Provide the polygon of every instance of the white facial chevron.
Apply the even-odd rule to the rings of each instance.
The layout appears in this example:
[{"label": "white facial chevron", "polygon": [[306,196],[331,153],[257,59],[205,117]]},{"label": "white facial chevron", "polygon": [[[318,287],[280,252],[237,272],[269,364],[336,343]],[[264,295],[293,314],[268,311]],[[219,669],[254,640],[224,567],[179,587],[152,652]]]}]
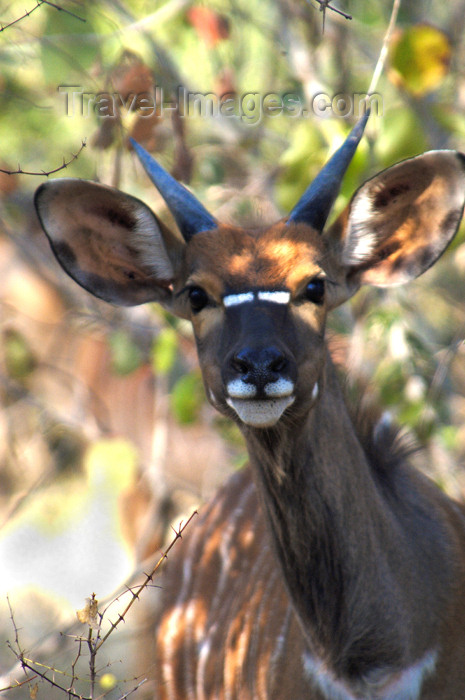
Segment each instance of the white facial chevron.
[{"label": "white facial chevron", "polygon": [[226,295],[223,299],[224,306],[227,307],[235,306],[246,303],[250,303],[257,300],[280,304],[287,304],[290,299],[290,293],[287,291],[270,291],[264,290],[262,291],[252,291],[235,294]]}]

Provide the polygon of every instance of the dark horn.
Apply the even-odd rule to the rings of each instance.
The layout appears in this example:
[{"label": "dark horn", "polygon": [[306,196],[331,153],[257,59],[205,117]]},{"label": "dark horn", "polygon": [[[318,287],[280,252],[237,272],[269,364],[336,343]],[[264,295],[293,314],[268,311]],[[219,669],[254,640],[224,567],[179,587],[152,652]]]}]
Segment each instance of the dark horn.
[{"label": "dark horn", "polygon": [[156,186],[169,208],[184,238],[187,242],[197,233],[217,228],[218,224],[216,220],[195,197],[191,192],[173,178],[147,151],[131,138],[131,143],[138,157],[152,182]]},{"label": "dark horn", "polygon": [[354,127],[341,147],[336,151],[304,193],[289,215],[288,222],[301,222],[309,224],[319,232],[323,230],[332,206],[338,194],[343,177],[350,163],[363,134],[370,113],[368,109]]}]

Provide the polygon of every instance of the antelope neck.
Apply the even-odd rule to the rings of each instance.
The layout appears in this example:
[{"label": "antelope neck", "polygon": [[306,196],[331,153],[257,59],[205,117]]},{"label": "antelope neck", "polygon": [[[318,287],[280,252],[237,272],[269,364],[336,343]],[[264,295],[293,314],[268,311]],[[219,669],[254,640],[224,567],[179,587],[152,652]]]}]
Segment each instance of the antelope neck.
[{"label": "antelope neck", "polygon": [[[411,483],[408,468],[399,470],[406,494],[404,503],[397,510],[390,505],[389,492],[395,485],[379,484],[351,421],[331,361],[328,356],[320,395],[300,428],[289,421],[289,428],[279,424],[271,430],[245,430],[254,477],[285,582],[311,653],[324,662],[336,678],[343,679],[350,692],[371,686],[374,675],[386,682],[430,652],[429,642],[435,632],[440,611],[425,613],[448,588],[451,565],[442,549],[443,528],[428,515],[432,508],[428,501],[416,503],[422,508],[421,523],[412,524],[408,501]],[[424,551],[442,563],[441,574],[430,576]],[[417,549],[408,542],[411,537],[424,538]],[[430,529],[428,534],[422,535],[422,527]],[[356,697],[372,697],[368,692]]]}]

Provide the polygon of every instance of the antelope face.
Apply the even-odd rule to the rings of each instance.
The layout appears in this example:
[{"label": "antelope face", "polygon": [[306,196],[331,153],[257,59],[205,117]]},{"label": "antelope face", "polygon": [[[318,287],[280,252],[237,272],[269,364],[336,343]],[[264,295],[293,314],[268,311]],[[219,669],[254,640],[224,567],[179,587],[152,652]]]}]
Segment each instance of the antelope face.
[{"label": "antelope face", "polygon": [[343,175],[361,138],[368,115],[364,116],[305,192],[288,217],[264,230],[246,230],[220,224],[188,190],[174,180],[144,149],[134,143],[139,158],[171,210],[184,240],[166,228],[143,202],[112,188],[75,179],[49,181],[37,190],[35,201],[39,218],[60,264],[82,287],[111,303],[129,305],[158,301],[170,311],[192,321],[208,398],[218,409],[248,428],[269,428],[288,418],[294,421],[306,414],[323,390],[321,379],[325,360],[324,335],[326,312],[349,298],[361,284],[384,286],[403,283],[423,273],[442,253],[456,232],[462,215],[465,184],[465,157],[453,151],[433,151],[393,166],[362,185],[335,223],[326,229],[325,224]]},{"label": "antelope face", "polygon": [[322,263],[325,256],[321,237],[308,226],[289,225],[282,221],[266,231],[247,231],[225,227],[196,235],[186,248],[186,275],[180,293],[186,296],[189,303],[203,376],[209,399],[220,411],[247,425],[260,428],[274,426],[284,414],[295,415],[316,398],[319,378],[325,354],[323,341],[326,311],[326,287],[332,283]]}]

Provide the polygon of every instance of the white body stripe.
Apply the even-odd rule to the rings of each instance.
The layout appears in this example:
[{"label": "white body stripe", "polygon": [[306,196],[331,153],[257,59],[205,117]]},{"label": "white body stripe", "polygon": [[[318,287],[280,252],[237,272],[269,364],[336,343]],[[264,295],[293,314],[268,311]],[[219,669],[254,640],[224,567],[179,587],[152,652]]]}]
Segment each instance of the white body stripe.
[{"label": "white body stripe", "polygon": [[235,294],[226,295],[223,299],[224,306],[229,307],[252,302],[256,300],[280,304],[287,304],[290,300],[290,292],[286,291],[273,291],[263,290],[256,292],[252,291]]}]

